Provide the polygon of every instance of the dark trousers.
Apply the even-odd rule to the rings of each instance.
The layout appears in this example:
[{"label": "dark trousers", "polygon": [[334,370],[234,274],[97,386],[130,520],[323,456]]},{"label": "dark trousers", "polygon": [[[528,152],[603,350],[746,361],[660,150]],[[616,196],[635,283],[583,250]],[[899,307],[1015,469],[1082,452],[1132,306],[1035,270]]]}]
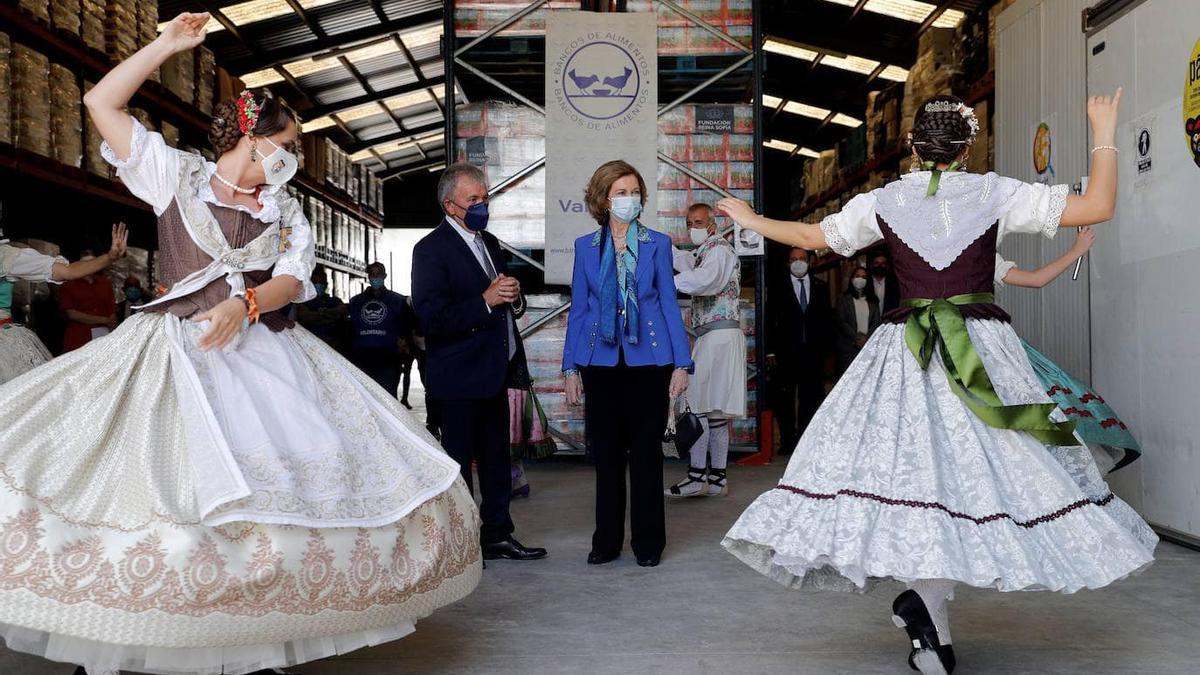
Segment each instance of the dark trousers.
[{"label": "dark trousers", "polygon": [[[426,395],[426,427],[429,431],[440,439],[440,418],[438,414],[437,401],[431,398]],[[428,387],[426,379],[426,352],[422,350],[418,350],[415,357],[415,361],[421,383],[427,389]]]},{"label": "dark trousers", "polygon": [[400,373],[400,381],[401,387],[400,400],[407,403],[411,386],[411,375],[414,362],[414,358],[410,355],[401,355],[398,365]]},{"label": "dark trousers", "polygon": [[400,367],[399,356],[395,349],[353,348],[351,361],[392,396],[396,396],[400,381]]},{"label": "dark trousers", "polygon": [[672,367],[630,367],[620,363],[617,367],[589,367],[582,370],[585,395],[585,417],[590,446],[596,465],[596,526],[591,551],[606,555],[618,553],[623,549],[626,499],[626,465],[629,469],[631,547],[637,557],[659,556],[665,547],[665,517],[663,487],[663,456],[661,446],[669,403],[669,387]]},{"label": "dark trousers", "polygon": [[509,512],[511,485],[509,438],[509,411],[507,390],[502,391],[492,398],[473,400],[438,400],[436,404],[443,423],[441,427],[441,442],[448,454],[460,465],[462,474],[473,494],[474,490],[471,472],[472,459],[477,463],[482,501],[480,509],[482,521],[481,540],[484,545],[505,540],[515,530]]},{"label": "dark trousers", "polygon": [[792,451],[818,409],[824,400],[824,369],[822,364],[814,363],[807,368],[783,371],[775,375],[773,405],[780,429],[781,443],[778,454],[787,454]]}]

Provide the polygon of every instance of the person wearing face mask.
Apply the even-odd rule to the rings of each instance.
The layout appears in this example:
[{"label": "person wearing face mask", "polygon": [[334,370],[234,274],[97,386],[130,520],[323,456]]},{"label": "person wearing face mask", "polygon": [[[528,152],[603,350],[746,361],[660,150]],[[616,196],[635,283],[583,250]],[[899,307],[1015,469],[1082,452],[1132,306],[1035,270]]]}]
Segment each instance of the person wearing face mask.
[{"label": "person wearing face mask", "polygon": [[[403,637],[419,618],[472,592],[481,574],[478,543],[466,533],[479,516],[457,468],[399,403],[310,332],[295,328],[279,310],[316,296],[309,279],[315,264],[313,233],[297,200],[283,187],[296,170],[297,119],[280,100],[250,90],[214,108],[209,135],[216,161],[171,146],[125,112],[131,98],[164,62],[201,44],[208,14],[183,14],[166,24],[155,40],[106,74],[84,99],[122,185],[157,214],[159,297],[144,304],[111,334],[35,369],[0,387],[0,530],[5,541],[3,565],[21,572],[0,585],[0,630],[9,648],[81,664],[88,674],[261,672]],[[72,583],[45,583],[65,569]]]},{"label": "person wearing face mask", "polygon": [[837,322],[838,332],[836,342],[837,364],[837,375],[841,376],[853,361],[880,323],[881,317],[879,302],[867,290],[870,282],[867,269],[863,267],[856,267],[852,275],[848,287],[839,300],[837,311]]},{"label": "person wearing face mask", "polygon": [[584,199],[590,215],[597,220],[598,230],[575,240],[570,309],[562,365],[567,405],[584,405],[586,431],[596,467],[596,523],[588,564],[605,564],[619,558],[624,545],[626,501],[626,465],[628,475],[631,546],[640,567],[659,566],[666,543],[662,443],[670,401],[686,392],[693,365],[674,282],[671,238],[646,226],[654,214],[641,214],[648,194],[644,179],[630,163],[616,159],[600,166],[588,182]]},{"label": "person wearing face mask", "polygon": [[507,266],[498,239],[488,231],[488,191],[485,173],[479,168],[464,162],[448,166],[438,181],[437,198],[445,216],[441,223],[413,248],[412,299],[426,346],[426,396],[434,402],[443,448],[459,464],[467,486],[473,486],[471,463],[477,464],[481,498],[479,539],[485,560],[504,559],[524,561],[545,558],[546,549],[525,546],[512,536],[516,528],[509,511],[512,489],[508,390],[518,379],[525,362],[524,351],[516,321],[526,308],[518,280],[507,275]]},{"label": "person wearing face mask", "polygon": [[117,321],[119,325],[138,312],[137,305],[148,299],[140,279],[134,275],[130,275],[125,278],[122,288],[121,299],[117,306]]},{"label": "person wearing face mask", "polygon": [[338,298],[330,295],[327,273],[323,267],[316,267],[311,276],[311,280],[316,296],[306,302],[295,304],[297,322],[340,353],[346,353],[350,329],[349,314],[345,304]]},{"label": "person wearing face mask", "polygon": [[[367,268],[369,286],[366,290],[352,298],[348,307],[352,330],[350,349],[350,359],[391,395],[396,397],[403,373],[400,344],[407,344],[414,327],[407,298],[386,288],[387,271],[383,263],[373,262]],[[401,402],[407,407],[407,390]]]},{"label": "person wearing face mask", "polygon": [[772,399],[779,426],[781,439],[777,454],[785,455],[790,453],[824,398],[825,363],[830,345],[833,319],[828,285],[809,274],[810,251],[799,248],[791,248],[786,286],[780,286],[776,295],[776,310],[768,317],[770,324],[767,364],[772,387]]},{"label": "person wearing face mask", "polygon": [[740,321],[739,297],[741,289],[740,261],[732,244],[718,234],[712,206],[700,202],[690,207],[687,214],[688,234],[696,249],[686,252],[673,248],[676,289],[692,296],[691,325],[696,338],[692,353],[696,375],[690,379],[686,402],[700,419],[704,432],[691,448],[689,469],[684,479],[666,490],[667,497],[685,497],[726,494],[727,486],[726,472],[730,441],[730,419],[745,416],[746,400],[746,344]]},{"label": "person wearing face mask", "polygon": [[875,299],[879,304],[881,315],[885,314],[900,307],[900,290],[899,283],[892,271],[889,257],[883,253],[872,256],[870,278],[866,290],[867,294]]}]

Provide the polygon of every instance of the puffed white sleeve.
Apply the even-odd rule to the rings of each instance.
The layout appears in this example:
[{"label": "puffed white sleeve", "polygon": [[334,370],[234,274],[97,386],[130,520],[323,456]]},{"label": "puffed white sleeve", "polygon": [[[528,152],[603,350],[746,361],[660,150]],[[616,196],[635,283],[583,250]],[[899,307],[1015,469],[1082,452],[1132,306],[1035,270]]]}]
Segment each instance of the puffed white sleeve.
[{"label": "puffed white sleeve", "polygon": [[317,296],[311,281],[311,275],[316,265],[314,241],[311,226],[300,208],[285,209],[285,213],[291,214],[282,225],[291,229],[288,239],[289,244],[287,250],[281,254],[273,269],[273,277],[284,275],[292,276],[302,283],[302,291],[292,302],[305,302]]},{"label": "puffed white sleeve", "polygon": [[876,213],[877,197],[873,191],[855,196],[844,206],[842,210],[823,219],[820,226],[824,234],[828,247],[833,251],[845,257],[851,257],[858,251],[868,247],[882,239]]},{"label": "puffed white sleeve", "polygon": [[995,285],[1003,287],[1005,284],[1004,279],[1008,272],[1017,267],[1017,263],[1004,259],[998,252],[995,256],[995,262],[994,281]]},{"label": "puffed white sleeve", "polygon": [[168,146],[160,134],[148,131],[137,119],[131,118],[132,132],[129,158],[120,160],[107,142],[101,144],[101,153],[105,160],[117,169],[117,174],[132,194],[152,206],[156,215],[161,215],[173,200],[175,188],[179,180],[179,164],[178,151]]},{"label": "puffed white sleeve", "polygon": [[24,248],[18,248],[8,263],[7,276],[18,279],[39,282],[46,282],[54,284],[62,283],[53,279],[53,265],[57,263],[65,265],[70,264],[65,258],[49,256],[32,249]]},{"label": "puffed white sleeve", "polygon": [[[1006,203],[999,224],[999,239],[1010,233],[1041,234],[1048,238],[1053,238],[1059,229],[1070,188],[1066,185],[1049,186],[1042,184],[1019,183]],[[1002,177],[1001,181],[1013,181]]]}]

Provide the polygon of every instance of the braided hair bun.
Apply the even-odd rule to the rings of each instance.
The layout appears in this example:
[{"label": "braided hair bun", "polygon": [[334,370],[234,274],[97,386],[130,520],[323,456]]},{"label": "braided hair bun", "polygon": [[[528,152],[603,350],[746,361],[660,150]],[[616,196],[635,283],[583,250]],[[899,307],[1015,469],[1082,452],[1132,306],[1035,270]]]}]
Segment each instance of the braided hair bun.
[{"label": "braided hair bun", "polygon": [[948,164],[957,161],[974,140],[975,129],[971,122],[973,118],[963,114],[964,104],[962,100],[950,95],[940,95],[931,98],[920,106],[916,113],[911,140],[913,149],[922,162],[932,162],[940,164]]},{"label": "braided hair bun", "polygon": [[[215,153],[219,156],[235,148],[243,135],[240,126],[240,114],[238,99],[220,102],[214,109],[209,134],[209,141]],[[287,128],[288,123],[296,121],[294,114],[278,99],[259,90],[252,91],[253,99],[259,107],[257,122],[252,130],[253,135],[268,136],[276,134]]]}]

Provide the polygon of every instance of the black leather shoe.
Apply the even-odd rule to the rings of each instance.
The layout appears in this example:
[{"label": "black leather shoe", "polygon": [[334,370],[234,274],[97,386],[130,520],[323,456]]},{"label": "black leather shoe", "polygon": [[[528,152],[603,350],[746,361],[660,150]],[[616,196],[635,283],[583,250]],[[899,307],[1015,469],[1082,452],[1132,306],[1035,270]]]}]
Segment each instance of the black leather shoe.
[{"label": "black leather shoe", "polygon": [[912,649],[908,658],[909,667],[926,675],[948,675],[953,672],[956,662],[952,646],[941,644],[936,628],[921,597],[914,590],[907,590],[896,598],[893,604],[893,620],[897,626],[905,629],[911,643]]},{"label": "black leather shoe", "polygon": [[510,536],[507,540],[483,545],[482,550],[484,560],[506,559],[513,560],[534,560],[543,558],[547,556],[547,550],[543,548],[527,548]]},{"label": "black leather shoe", "polygon": [[642,567],[655,567],[659,565],[661,561],[661,555],[655,555],[653,556],[639,556],[637,560],[637,564]]},{"label": "black leather shoe", "polygon": [[587,564],[592,565],[602,565],[614,561],[620,557],[620,552],[605,554],[593,551],[588,554]]}]

